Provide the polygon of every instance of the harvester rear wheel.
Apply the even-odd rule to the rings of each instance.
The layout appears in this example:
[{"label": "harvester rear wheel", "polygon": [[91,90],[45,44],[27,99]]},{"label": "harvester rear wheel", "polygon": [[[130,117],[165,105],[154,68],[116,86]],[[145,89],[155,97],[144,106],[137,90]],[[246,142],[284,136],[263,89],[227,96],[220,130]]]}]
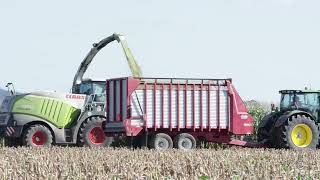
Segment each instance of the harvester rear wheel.
[{"label": "harvester rear wheel", "polygon": [[106,147],[111,145],[113,141],[113,138],[111,137],[107,137],[104,132],[102,128],[102,123],[107,119],[100,117],[91,117],[86,120],[83,123],[80,128],[78,136],[78,145],[82,146],[93,147]]},{"label": "harvester rear wheel", "polygon": [[46,127],[42,125],[32,125],[26,129],[23,136],[23,145],[33,147],[49,147],[51,146],[53,141],[53,137],[49,129]]},{"label": "harvester rear wheel", "polygon": [[193,149],[196,147],[196,141],[194,137],[190,134],[186,133],[182,133],[178,135],[174,138],[174,147],[178,149],[184,150],[188,150]]},{"label": "harvester rear wheel", "polygon": [[281,132],[278,136],[279,142],[279,146],[282,148],[288,148],[297,150],[312,149],[316,149],[319,143],[319,132],[318,127],[313,120],[305,116],[303,116],[297,115],[299,116],[294,116],[279,127]]},{"label": "harvester rear wheel", "polygon": [[171,149],[173,146],[173,142],[170,136],[164,133],[159,133],[157,134],[152,136],[150,142],[150,148],[152,148],[158,150],[164,150]]}]

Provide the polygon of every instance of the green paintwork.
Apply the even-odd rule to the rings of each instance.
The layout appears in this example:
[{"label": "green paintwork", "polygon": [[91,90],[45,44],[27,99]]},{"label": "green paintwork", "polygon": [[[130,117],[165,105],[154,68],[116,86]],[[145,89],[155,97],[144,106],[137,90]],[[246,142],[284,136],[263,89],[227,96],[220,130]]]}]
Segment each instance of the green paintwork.
[{"label": "green paintwork", "polygon": [[50,123],[59,128],[68,128],[76,120],[81,111],[73,107],[67,103],[61,100],[47,97],[31,95],[18,95],[15,99],[12,109],[12,113],[16,113],[30,115],[38,117],[43,119]]},{"label": "green paintwork", "polygon": [[293,110],[291,111],[287,114],[285,114],[289,117],[292,116],[296,114],[307,114],[311,117],[309,118],[316,119],[316,117],[308,112],[299,110]]},{"label": "green paintwork", "polygon": [[131,71],[133,76],[136,77],[142,77],[142,72],[139,66],[135,60],[133,54],[132,54],[127,42],[124,38],[120,38],[120,42],[122,46],[123,50],[129,65]]}]

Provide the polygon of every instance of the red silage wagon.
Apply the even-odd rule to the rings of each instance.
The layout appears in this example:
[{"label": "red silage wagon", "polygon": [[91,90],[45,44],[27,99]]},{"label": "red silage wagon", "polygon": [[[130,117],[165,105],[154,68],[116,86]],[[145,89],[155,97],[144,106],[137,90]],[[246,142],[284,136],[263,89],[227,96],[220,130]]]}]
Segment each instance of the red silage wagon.
[{"label": "red silage wagon", "polygon": [[236,140],[231,138],[232,134],[238,136],[252,134],[253,130],[253,118],[248,112],[238,93],[231,83],[231,79],[208,79],[176,78],[140,78],[127,77],[107,80],[107,119],[104,128],[107,135],[112,136],[116,136],[121,134],[145,141],[149,147],[157,149],[166,149],[174,147],[181,149],[190,149],[195,147],[198,140],[203,140],[212,142],[242,145],[247,145],[245,141]]}]

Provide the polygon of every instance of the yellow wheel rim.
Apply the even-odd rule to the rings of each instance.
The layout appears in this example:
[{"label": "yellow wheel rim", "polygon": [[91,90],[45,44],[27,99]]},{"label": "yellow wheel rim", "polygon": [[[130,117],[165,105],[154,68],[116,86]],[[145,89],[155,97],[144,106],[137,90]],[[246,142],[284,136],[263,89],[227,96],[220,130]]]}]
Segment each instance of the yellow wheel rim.
[{"label": "yellow wheel rim", "polygon": [[293,143],[298,147],[306,147],[310,145],[312,140],[312,131],[310,127],[308,125],[304,124],[299,124],[295,126],[292,131],[291,136]]}]

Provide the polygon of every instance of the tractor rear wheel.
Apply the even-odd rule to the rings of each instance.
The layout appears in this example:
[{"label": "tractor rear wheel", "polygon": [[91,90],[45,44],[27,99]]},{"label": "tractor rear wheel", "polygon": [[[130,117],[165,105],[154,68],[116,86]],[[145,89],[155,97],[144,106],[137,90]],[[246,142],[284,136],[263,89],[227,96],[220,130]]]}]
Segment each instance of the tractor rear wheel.
[{"label": "tractor rear wheel", "polygon": [[319,132],[318,127],[313,120],[305,116],[303,116],[297,115],[299,116],[294,116],[279,127],[278,138],[279,142],[279,146],[282,148],[286,148],[298,150],[311,149],[316,149],[319,143]]},{"label": "tractor rear wheel", "polygon": [[105,147],[110,146],[113,141],[113,138],[111,137],[107,137],[104,132],[102,128],[102,123],[107,119],[100,117],[91,117],[86,120],[83,123],[80,128],[78,136],[78,145],[82,146],[93,147]]},{"label": "tractor rear wheel", "polygon": [[49,129],[46,127],[42,125],[32,125],[25,130],[23,137],[23,145],[33,147],[49,147],[52,145],[53,141],[53,137]]},{"label": "tractor rear wheel", "polygon": [[152,148],[158,150],[164,150],[171,149],[173,146],[173,142],[170,136],[164,133],[159,133],[157,134],[152,136],[151,139],[150,144],[150,148]]},{"label": "tractor rear wheel", "polygon": [[186,133],[182,133],[178,135],[174,138],[174,147],[178,149],[185,150],[190,150],[195,148],[196,146],[196,141],[194,137],[190,134]]}]

